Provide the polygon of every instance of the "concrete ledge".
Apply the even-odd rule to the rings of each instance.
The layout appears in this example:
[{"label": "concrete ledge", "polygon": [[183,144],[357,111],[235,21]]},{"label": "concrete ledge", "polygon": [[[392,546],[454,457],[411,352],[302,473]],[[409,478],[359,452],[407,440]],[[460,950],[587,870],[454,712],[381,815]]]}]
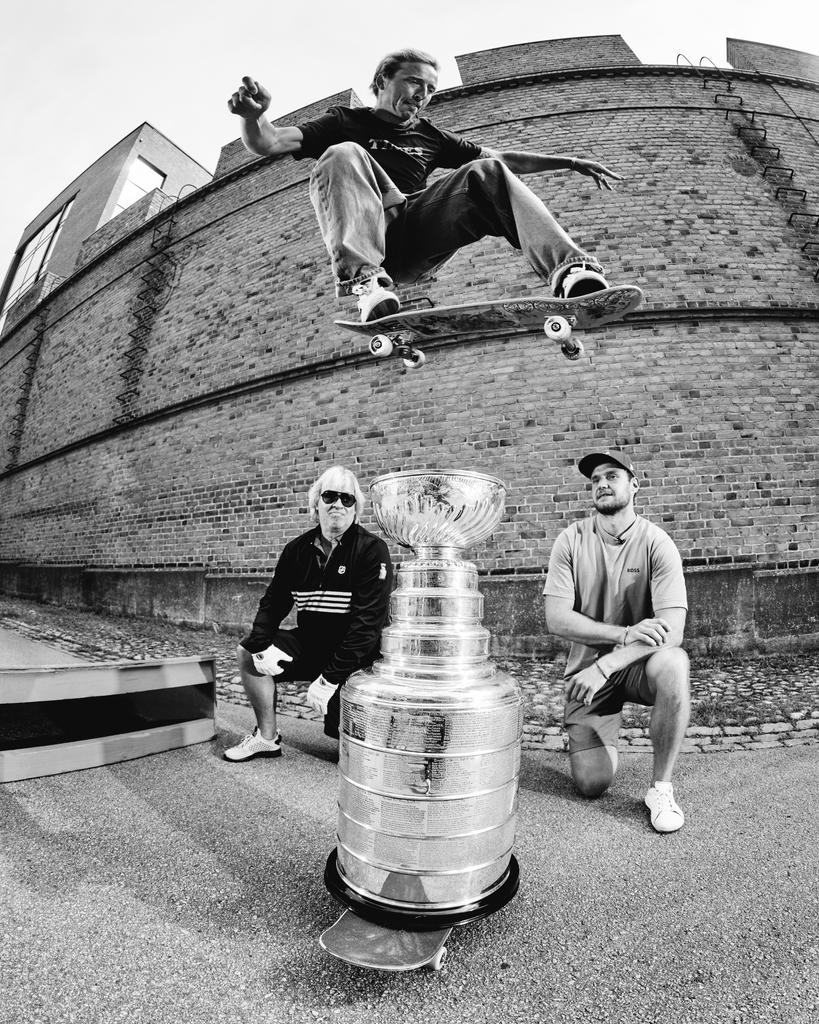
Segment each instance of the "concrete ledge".
[{"label": "concrete ledge", "polygon": [[209,740],[215,735],[216,674],[214,658],[181,658],[160,662],[133,662],[13,668],[0,668],[0,783],[51,775],[114,763]]},{"label": "concrete ledge", "polygon": [[[101,569],[73,566],[2,563],[0,567],[0,593],[45,602],[122,615],[164,619],[179,624],[197,625],[216,624],[225,631],[240,633],[252,622],[260,598],[269,582],[265,576],[211,576],[203,569]],[[753,650],[799,650],[819,647],[819,568],[765,569],[748,566],[692,567],[685,572],[690,606],[686,646],[692,653],[711,654]],[[484,623],[493,635],[493,655],[553,656],[564,646],[544,634],[542,590],[546,575],[542,573],[483,576],[479,584],[485,600]]]},{"label": "concrete ledge", "polygon": [[[761,570],[744,567],[692,568],[685,571],[689,608],[686,632],[686,646],[691,652],[712,654],[748,650],[784,650],[813,649],[819,644],[819,569]],[[542,592],[546,574],[526,576],[481,577],[480,587],[485,599],[484,624],[493,634],[493,654],[545,656],[552,657],[565,646],[544,634]]]},{"label": "concrete ledge", "polygon": [[0,752],[0,784],[10,782],[103,766],[150,755],[213,739],[215,735],[213,721],[204,719],[153,728],[149,730],[110,735],[102,738],[31,747],[12,751]]}]

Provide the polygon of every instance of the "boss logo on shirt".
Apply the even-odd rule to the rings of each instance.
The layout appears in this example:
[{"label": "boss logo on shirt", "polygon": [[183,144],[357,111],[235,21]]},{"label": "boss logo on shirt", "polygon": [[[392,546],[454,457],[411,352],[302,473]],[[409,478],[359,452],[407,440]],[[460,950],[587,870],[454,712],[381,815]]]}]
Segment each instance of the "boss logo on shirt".
[{"label": "boss logo on shirt", "polygon": [[629,573],[635,574],[639,574],[641,572],[640,568],[634,567],[632,568],[628,568],[626,571]]}]

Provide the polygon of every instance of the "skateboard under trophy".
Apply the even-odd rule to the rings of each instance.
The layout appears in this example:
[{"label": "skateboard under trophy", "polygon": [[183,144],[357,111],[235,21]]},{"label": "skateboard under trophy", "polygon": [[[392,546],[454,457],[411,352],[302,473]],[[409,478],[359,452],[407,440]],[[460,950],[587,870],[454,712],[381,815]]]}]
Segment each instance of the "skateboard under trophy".
[{"label": "skateboard under trophy", "polygon": [[352,332],[369,336],[369,352],[378,357],[400,356],[408,369],[421,368],[427,358],[417,344],[425,340],[454,339],[501,333],[529,333],[543,329],[549,339],[558,343],[564,356],[574,361],[584,353],[583,343],[572,335],[573,330],[590,331],[621,319],[638,307],[644,298],[641,289],[635,286],[618,286],[576,298],[562,299],[546,296],[535,296],[525,299],[488,301],[459,305],[432,306],[399,313],[367,322],[336,320],[336,325]]},{"label": "skateboard under trophy", "polygon": [[390,608],[392,621],[382,634],[382,659],[365,671],[354,673],[341,690],[338,842],[328,859],[324,876],[328,890],[347,909],[320,937],[321,946],[335,957],[357,966],[392,971],[441,966],[451,928],[476,921],[502,908],[517,892],[519,869],[513,854],[522,726],[522,699],[516,681],[489,662],[489,631],[482,626],[483,600],[477,586],[477,568],[462,558],[461,551],[486,539],[501,521],[506,493],[500,481],[480,473],[419,471],[389,474],[373,481],[370,498],[382,533],[414,551],[415,557],[400,564]]}]

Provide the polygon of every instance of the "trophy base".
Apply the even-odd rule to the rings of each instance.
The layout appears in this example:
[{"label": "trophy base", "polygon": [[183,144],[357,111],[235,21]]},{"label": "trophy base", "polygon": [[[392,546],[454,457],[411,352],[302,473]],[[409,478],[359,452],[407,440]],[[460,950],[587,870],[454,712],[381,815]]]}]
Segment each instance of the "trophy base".
[{"label": "trophy base", "polygon": [[411,931],[432,931],[469,923],[489,916],[499,910],[511,900],[517,892],[519,884],[519,865],[513,854],[506,871],[492,891],[478,900],[458,907],[401,909],[392,904],[388,906],[352,888],[344,879],[339,870],[336,849],[329,854],[324,873],[325,886],[333,897],[359,917],[383,927]]}]

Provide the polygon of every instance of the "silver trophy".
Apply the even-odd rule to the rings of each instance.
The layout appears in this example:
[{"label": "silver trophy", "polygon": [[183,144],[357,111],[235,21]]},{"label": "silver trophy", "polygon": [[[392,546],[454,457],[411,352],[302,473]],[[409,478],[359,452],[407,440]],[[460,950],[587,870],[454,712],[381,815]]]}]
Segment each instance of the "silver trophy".
[{"label": "silver trophy", "polygon": [[353,675],[341,689],[340,772],[338,843],[327,864],[324,881],[333,894],[362,917],[391,927],[423,929],[462,923],[488,915],[506,903],[517,891],[518,869],[513,855],[522,726],[522,699],[516,682],[489,662],[490,633],[481,624],[483,609],[476,567],[461,557],[461,551],[486,539],[501,521],[506,491],[500,481],[477,472],[416,472],[391,473],[372,482],[373,511],[383,532],[399,544],[413,548],[416,558],[399,566],[396,589],[391,598],[391,624],[382,633],[382,659],[370,669]]}]

